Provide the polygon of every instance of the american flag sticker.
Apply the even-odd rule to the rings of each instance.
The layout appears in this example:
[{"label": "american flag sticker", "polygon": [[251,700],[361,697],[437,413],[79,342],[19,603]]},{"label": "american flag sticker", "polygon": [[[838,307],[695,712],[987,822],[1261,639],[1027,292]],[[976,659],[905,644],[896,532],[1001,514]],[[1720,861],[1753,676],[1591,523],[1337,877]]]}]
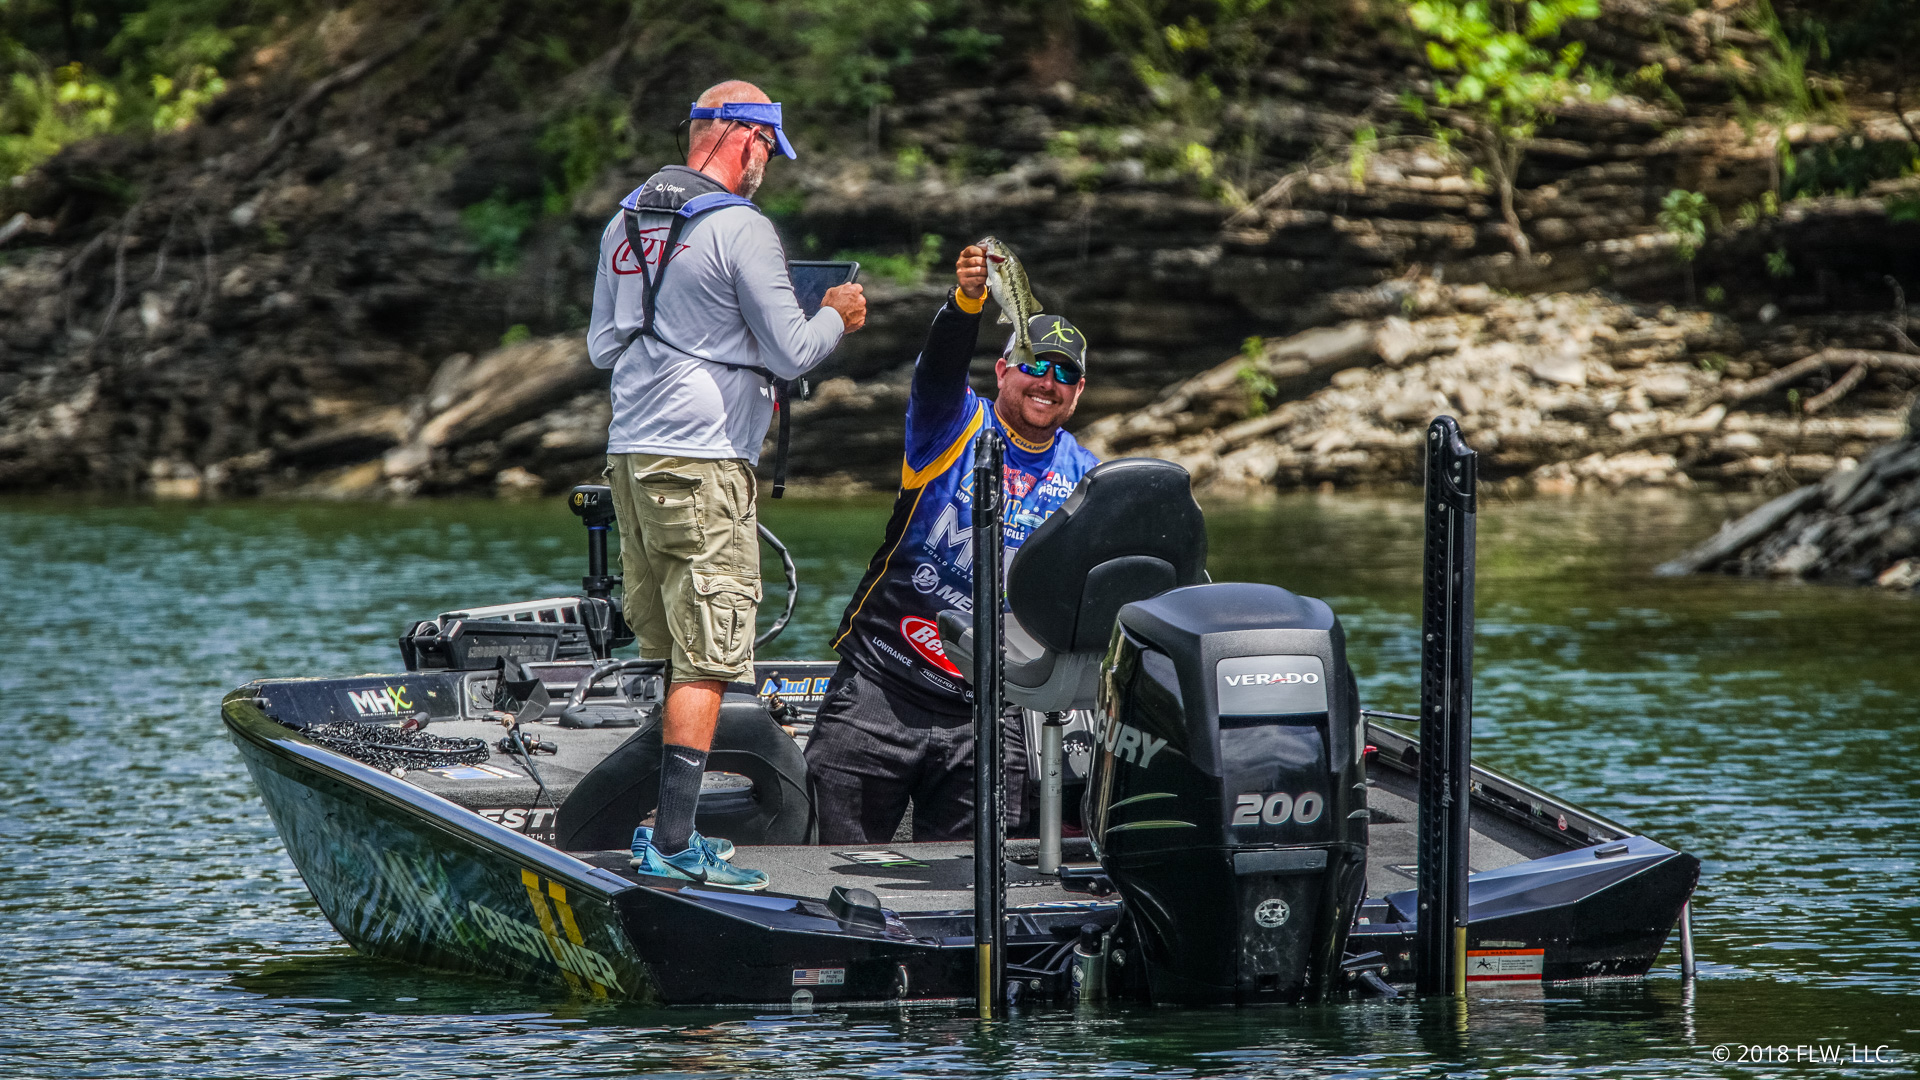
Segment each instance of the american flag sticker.
[{"label": "american flag sticker", "polygon": [[1543,971],[1544,949],[1506,949],[1467,952],[1467,982],[1514,981],[1541,981]]},{"label": "american flag sticker", "polygon": [[845,985],[845,968],[819,968],[817,969],[793,969],[792,986],[816,986]]}]

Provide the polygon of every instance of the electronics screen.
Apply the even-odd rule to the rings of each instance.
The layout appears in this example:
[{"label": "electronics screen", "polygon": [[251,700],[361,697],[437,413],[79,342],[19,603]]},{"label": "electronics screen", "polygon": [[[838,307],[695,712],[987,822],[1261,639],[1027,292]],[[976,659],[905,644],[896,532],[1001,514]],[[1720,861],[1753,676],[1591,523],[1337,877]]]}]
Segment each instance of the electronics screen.
[{"label": "electronics screen", "polygon": [[810,318],[818,311],[826,291],[834,286],[853,282],[857,277],[860,263],[849,261],[795,261],[789,263],[790,275],[797,301],[805,314]]}]

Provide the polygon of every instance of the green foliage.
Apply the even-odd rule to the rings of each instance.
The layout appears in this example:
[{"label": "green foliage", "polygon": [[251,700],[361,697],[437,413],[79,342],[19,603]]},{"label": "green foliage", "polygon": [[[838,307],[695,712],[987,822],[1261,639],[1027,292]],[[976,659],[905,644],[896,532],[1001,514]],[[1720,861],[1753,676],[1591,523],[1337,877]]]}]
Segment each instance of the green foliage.
[{"label": "green foliage", "polygon": [[1751,227],[1758,224],[1763,218],[1771,218],[1779,216],[1779,199],[1775,193],[1769,191],[1763,193],[1760,200],[1742,203],[1737,212],[1737,219],[1742,225]]},{"label": "green foliage", "polygon": [[1888,199],[1886,203],[1886,213],[1889,220],[1895,222],[1920,223],[1920,194],[1906,194]]},{"label": "green foliage", "polygon": [[89,74],[83,66],[73,62],[50,73],[15,71],[7,81],[9,93],[0,102],[0,176],[13,177],[48,159],[69,142],[111,131],[120,99],[113,87]]},{"label": "green foliage", "polygon": [[911,254],[886,254],[858,251],[841,251],[831,257],[837,261],[859,261],[863,275],[887,280],[899,285],[910,287],[924,283],[930,270],[943,259],[944,238],[935,234],[923,234],[918,251]]},{"label": "green foliage", "polygon": [[482,257],[481,272],[488,276],[501,276],[512,272],[518,265],[520,240],[537,216],[537,208],[531,201],[510,201],[502,191],[461,211],[461,223]]},{"label": "green foliage", "polygon": [[527,325],[523,323],[518,323],[509,327],[501,336],[499,340],[499,346],[504,348],[531,340],[533,334]]},{"label": "green foliage", "polygon": [[1264,349],[1264,339],[1257,337],[1250,337],[1242,345],[1242,355],[1246,358],[1236,371],[1235,380],[1243,396],[1245,416],[1256,417],[1264,415],[1269,411],[1269,401],[1277,392],[1277,386],[1271,376],[1259,362]]},{"label": "green foliage", "polygon": [[1850,139],[1808,147],[1796,153],[1783,152],[1781,162],[1782,194],[1787,199],[1832,195],[1855,196],[1876,181],[1904,177],[1920,169],[1920,149],[1907,140],[1868,141],[1859,135]]},{"label": "green foliage", "polygon": [[1724,304],[1726,299],[1726,291],[1722,286],[1712,285],[1703,290],[1703,299],[1709,306],[1718,306]]},{"label": "green foliage", "polygon": [[1707,218],[1712,209],[1704,193],[1673,189],[1664,197],[1657,221],[1662,230],[1675,239],[1674,251],[1682,261],[1691,262],[1705,242],[1707,231]]},{"label": "green foliage", "polygon": [[1349,153],[1349,172],[1351,182],[1357,187],[1364,186],[1368,166],[1378,149],[1378,134],[1374,127],[1368,125],[1358,129],[1353,133]]},{"label": "green foliage", "polygon": [[1225,101],[1244,97],[1254,75],[1285,38],[1278,32],[1288,6],[1276,0],[1079,0],[1077,11],[1081,18],[1103,32],[1123,57],[1154,105],[1179,121],[1203,124],[1217,118]]},{"label": "green foliage", "polygon": [[1766,255],[1765,260],[1767,271],[1773,278],[1782,279],[1792,277],[1794,269],[1788,258],[1788,254],[1785,248],[1781,247]]},{"label": "green foliage", "polygon": [[1599,0],[1455,0],[1412,0],[1407,9],[1410,21],[1425,38],[1426,57],[1436,74],[1433,96],[1436,104],[1466,113],[1473,121],[1468,133],[1499,187],[1503,210],[1516,251],[1524,257],[1531,250],[1512,205],[1512,184],[1520,162],[1521,147],[1561,103],[1581,93],[1576,77],[1592,77],[1581,65],[1583,46],[1575,40],[1553,50],[1546,47],[1569,21],[1599,17]]},{"label": "green foliage", "polygon": [[1824,47],[1824,32],[1817,30],[1811,35],[1813,42],[1795,43],[1767,0],[1756,0],[1743,19],[1749,29],[1767,39],[1767,49],[1754,53],[1750,70],[1740,81],[1747,92],[1759,100],[1768,103],[1782,119],[1809,119],[1839,107],[1837,93],[1831,94],[1809,78],[1808,59],[1815,42]]},{"label": "green foliage", "polygon": [[560,114],[548,123],[535,143],[549,163],[554,176],[546,182],[543,210],[552,215],[569,211],[576,196],[591,186],[610,165],[629,159],[635,154],[625,103],[610,96],[602,96]]},{"label": "green foliage", "polygon": [[919,179],[927,163],[926,155],[919,146],[908,146],[902,148],[896,153],[894,163],[894,174],[897,182],[906,183]]}]

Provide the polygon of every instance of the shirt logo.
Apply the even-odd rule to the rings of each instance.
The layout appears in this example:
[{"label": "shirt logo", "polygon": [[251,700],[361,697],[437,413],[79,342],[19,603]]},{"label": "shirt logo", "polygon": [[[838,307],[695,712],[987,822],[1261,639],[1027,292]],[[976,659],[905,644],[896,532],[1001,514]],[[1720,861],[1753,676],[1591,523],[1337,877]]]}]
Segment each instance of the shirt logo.
[{"label": "shirt logo", "polygon": [[[659,266],[661,252],[664,246],[664,236],[648,234],[664,234],[667,230],[667,226],[640,230],[641,240],[641,255],[647,266]],[[643,273],[643,266],[634,257],[629,240],[622,240],[613,253],[610,268],[614,274],[624,276]],[[691,244],[681,243],[674,250],[676,255],[688,249]]]},{"label": "shirt logo", "polygon": [[1007,465],[1005,469],[1005,483],[1007,490],[1015,500],[1022,499],[1031,492],[1037,482],[1035,477]]},{"label": "shirt logo", "polygon": [[920,563],[914,571],[911,577],[912,584],[922,594],[931,593],[939,584],[939,578],[938,571],[929,563]]},{"label": "shirt logo", "polygon": [[931,620],[909,615],[901,620],[900,629],[904,640],[928,663],[947,673],[958,676],[962,673],[945,655],[939,636],[937,625]]}]

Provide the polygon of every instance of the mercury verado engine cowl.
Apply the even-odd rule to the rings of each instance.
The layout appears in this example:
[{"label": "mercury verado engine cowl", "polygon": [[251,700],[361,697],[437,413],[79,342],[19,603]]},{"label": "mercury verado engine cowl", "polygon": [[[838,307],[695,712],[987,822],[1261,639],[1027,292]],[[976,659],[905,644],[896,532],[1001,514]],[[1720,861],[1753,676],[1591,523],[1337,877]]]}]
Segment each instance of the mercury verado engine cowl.
[{"label": "mercury verado engine cowl", "polygon": [[1086,819],[1105,870],[1125,899],[1154,1001],[1202,1004],[1319,999],[1337,985],[1345,942],[1364,886],[1367,826],[1362,723],[1340,624],[1326,603],[1263,584],[1208,584],[1176,589],[1122,608],[1098,693],[1096,749],[1086,797]]}]

